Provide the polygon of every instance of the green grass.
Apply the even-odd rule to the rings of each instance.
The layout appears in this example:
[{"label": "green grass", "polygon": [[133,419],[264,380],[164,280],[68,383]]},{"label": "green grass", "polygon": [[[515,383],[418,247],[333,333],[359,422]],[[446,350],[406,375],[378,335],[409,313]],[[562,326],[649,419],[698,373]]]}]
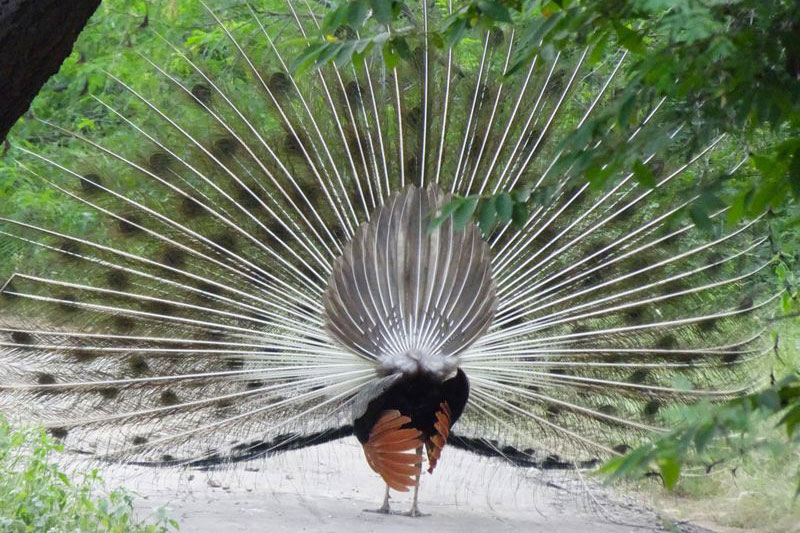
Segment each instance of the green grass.
[{"label": "green grass", "polygon": [[160,511],[147,521],[139,521],[133,514],[133,497],[126,491],[119,489],[108,491],[95,470],[79,479],[71,479],[55,465],[54,457],[62,450],[40,429],[15,429],[0,417],[0,531],[8,533],[35,532],[107,532],[160,533],[178,529],[178,524]]}]

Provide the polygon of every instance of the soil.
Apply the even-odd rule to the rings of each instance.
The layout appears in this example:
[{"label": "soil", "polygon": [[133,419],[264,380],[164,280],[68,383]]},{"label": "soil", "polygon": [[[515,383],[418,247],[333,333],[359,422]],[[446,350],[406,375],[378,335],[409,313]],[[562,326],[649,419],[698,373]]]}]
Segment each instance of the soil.
[{"label": "soil", "polygon": [[[434,474],[423,474],[420,492],[420,509],[429,516],[415,518],[399,515],[376,514],[365,510],[380,507],[385,486],[364,461],[359,444],[354,439],[330,443],[216,471],[158,469],[130,466],[113,466],[103,473],[111,485],[122,485],[139,496],[136,500],[137,513],[144,518],[163,506],[169,515],[179,521],[183,532],[298,532],[393,533],[413,530],[452,533],[503,531],[568,533],[657,532],[710,533],[708,529],[667,519],[630,496],[619,495],[593,478],[576,473],[550,472],[514,467],[496,460],[480,458],[459,450],[447,449]],[[411,494],[393,492],[391,501],[394,511],[405,511],[410,507]]]}]

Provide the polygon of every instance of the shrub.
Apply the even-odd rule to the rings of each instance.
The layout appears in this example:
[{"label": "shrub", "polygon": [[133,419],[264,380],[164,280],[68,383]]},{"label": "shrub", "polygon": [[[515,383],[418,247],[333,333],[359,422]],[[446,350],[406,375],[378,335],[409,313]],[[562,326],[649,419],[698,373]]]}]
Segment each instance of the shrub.
[{"label": "shrub", "polygon": [[120,488],[107,493],[103,482],[95,469],[81,479],[72,481],[54,462],[54,455],[61,451],[61,447],[52,441],[42,429],[14,429],[4,419],[0,418],[0,531],[9,533],[26,532],[125,532],[158,533],[178,529],[178,524],[161,510],[148,522],[139,521],[133,514],[133,496]]}]

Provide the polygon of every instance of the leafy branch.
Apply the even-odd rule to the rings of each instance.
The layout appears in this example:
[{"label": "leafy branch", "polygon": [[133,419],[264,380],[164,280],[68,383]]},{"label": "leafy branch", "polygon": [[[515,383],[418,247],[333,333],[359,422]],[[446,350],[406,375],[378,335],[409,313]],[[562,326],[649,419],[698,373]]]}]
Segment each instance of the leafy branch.
[{"label": "leafy branch", "polygon": [[[436,20],[425,32],[405,0],[345,0],[336,5],[326,17],[320,34],[303,53],[296,66],[306,68],[332,62],[341,65],[363,57],[378,46],[391,67],[400,59],[411,59],[414,46],[424,40],[436,49],[455,45],[475,29],[514,28],[517,42],[508,75],[512,75],[535,56],[552,57],[558,51],[585,46],[589,64],[599,62],[613,46],[625,49],[631,57],[623,90],[598,117],[589,120],[565,140],[561,164],[575,176],[601,186],[617,172],[632,168],[634,149],[620,139],[605,142],[602,149],[587,152],[588,142],[604,136],[613,124],[628,125],[634,117],[633,111],[665,97],[670,101],[669,123],[685,126],[689,136],[683,150],[688,155],[720,132],[732,132],[751,152],[750,179],[709,196],[706,211],[719,204],[734,206],[730,219],[759,215],[768,207],[779,210],[800,198],[800,39],[800,4],[787,0],[732,0],[675,2],[667,0],[455,0],[450,15]],[[700,209],[694,210],[693,218],[704,219]],[[647,176],[634,168],[637,178]]]},{"label": "leafy branch", "polygon": [[471,219],[476,215],[478,225],[484,236],[488,236],[496,227],[505,225],[511,222],[517,230],[523,228],[529,217],[529,208],[528,203],[532,196],[530,187],[521,187],[514,191],[495,194],[460,196],[456,195],[442,207],[438,215],[433,218],[429,227],[429,232],[434,230],[452,215],[454,227],[458,229],[464,228]]},{"label": "leafy branch", "polygon": [[[719,405],[702,402],[686,411],[686,422],[676,429],[630,451],[626,455],[613,458],[600,467],[599,472],[608,476],[610,480],[633,478],[657,472],[666,488],[673,489],[688,465],[702,465],[707,473],[726,458],[743,455],[768,444],[768,439],[759,437],[753,429],[765,418],[781,417],[774,426],[786,432],[785,446],[795,446],[800,443],[800,374],[795,373],[766,389]],[[797,494],[800,495],[800,471],[797,471]]]}]

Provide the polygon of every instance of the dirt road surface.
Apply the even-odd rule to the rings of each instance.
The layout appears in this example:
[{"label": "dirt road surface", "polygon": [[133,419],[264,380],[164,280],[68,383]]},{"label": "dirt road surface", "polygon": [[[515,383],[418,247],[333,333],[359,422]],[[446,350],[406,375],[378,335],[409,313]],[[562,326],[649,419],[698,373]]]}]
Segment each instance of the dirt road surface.
[{"label": "dirt road surface", "polygon": [[[520,469],[495,460],[482,459],[456,449],[448,449],[434,474],[423,474],[419,508],[430,516],[419,518],[366,512],[379,506],[383,496],[384,484],[367,466],[357,442],[339,441],[254,462],[221,471],[155,470],[141,467],[117,466],[103,473],[111,485],[122,485],[137,494],[137,511],[143,518],[163,506],[170,516],[179,520],[182,532],[213,533],[253,532],[278,533],[288,532],[389,533],[412,531],[434,531],[438,533],[499,532],[602,533],[663,531],[689,533],[710,533],[706,529],[674,522],[645,507],[634,498],[620,495],[599,484],[597,480],[579,475]],[[411,494],[393,493],[392,506],[399,511],[408,510]]]}]

